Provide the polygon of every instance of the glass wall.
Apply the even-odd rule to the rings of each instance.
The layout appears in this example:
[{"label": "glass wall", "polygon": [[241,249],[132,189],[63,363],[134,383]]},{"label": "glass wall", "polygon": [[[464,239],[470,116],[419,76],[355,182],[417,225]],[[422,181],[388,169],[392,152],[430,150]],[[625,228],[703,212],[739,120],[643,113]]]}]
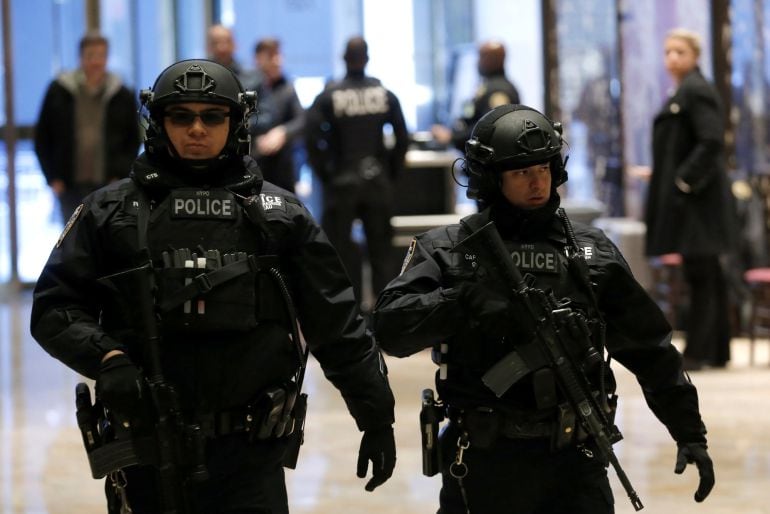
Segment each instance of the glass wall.
[{"label": "glass wall", "polygon": [[[11,17],[14,70],[15,121],[21,138],[17,143],[15,159],[18,230],[18,272],[21,282],[33,282],[37,277],[63,225],[55,199],[40,171],[30,138],[48,85],[61,72],[72,70],[78,66],[78,42],[86,30],[85,0],[28,0],[24,2],[11,2]],[[185,9],[174,10],[175,0],[100,0],[101,30],[110,41],[108,68],[134,90],[151,86],[158,73],[180,56],[203,56],[205,21],[204,0],[185,1]],[[0,283],[6,283],[11,278],[10,259],[6,154],[3,148],[0,167]],[[41,65],[28,66],[31,61]],[[5,124],[5,112],[0,114]]]},{"label": "glass wall", "polygon": [[581,202],[599,201],[606,215],[615,217],[624,215],[622,188],[622,162],[620,105],[619,49],[617,42],[617,13],[615,0],[559,0],[556,4],[558,55],[559,98],[565,137],[569,146],[569,181],[566,185],[568,197]]},{"label": "glass wall", "polygon": [[[31,0],[23,2],[10,2],[14,71],[14,118],[19,134],[28,138],[37,117],[43,95],[52,77],[64,70],[76,66],[78,59],[77,43],[85,28],[85,13],[83,0]],[[22,281],[35,280],[60,230],[61,223],[55,201],[42,176],[30,139],[19,139],[16,144],[15,165],[18,247],[18,273]],[[3,146],[0,162],[0,283],[8,282],[11,277],[10,259],[7,156]],[[3,110],[1,123],[5,124],[5,114]],[[33,67],[27,63],[39,63]]]},{"label": "glass wall", "polygon": [[[478,42],[491,38],[502,39],[508,50],[506,68],[524,103],[545,110],[541,0],[502,2],[495,0],[401,0],[391,3],[374,0],[333,0],[329,2],[254,0],[100,0],[101,28],[112,44],[108,66],[135,90],[151,86],[158,73],[176,59],[204,56],[206,26],[218,21],[234,29],[237,56],[244,69],[254,69],[254,44],[267,35],[282,40],[286,74],[294,80],[303,105],[308,106],[327,80],[345,73],[341,55],[346,38],[362,33],[370,43],[371,60],[368,71],[400,96],[411,131],[427,131],[434,122],[449,124],[458,113],[460,104],[474,94],[477,86],[476,51]],[[570,151],[569,197],[579,200],[601,199],[608,215],[640,218],[646,192],[645,174],[630,173],[650,165],[651,124],[671,85],[662,65],[663,34],[677,25],[696,30],[707,42],[711,41],[710,0],[652,0],[644,3],[615,0],[556,0],[560,106]],[[85,0],[27,0],[11,3],[14,52],[15,121],[26,140],[20,140],[15,155],[19,243],[19,272],[22,282],[34,281],[62,227],[53,196],[43,180],[29,139],[48,83],[60,72],[78,66],[77,44],[85,29]],[[733,23],[733,118],[736,128],[736,166],[747,176],[770,176],[770,132],[766,121],[770,99],[766,24],[770,22],[770,0],[730,0]],[[10,279],[5,151],[0,150],[0,284]],[[711,78],[711,45],[706,43],[701,61],[705,75]],[[312,184],[311,172],[303,167],[301,176]]]},{"label": "glass wall", "polygon": [[770,223],[768,199],[770,195],[770,129],[768,118],[770,111],[770,39],[765,28],[770,21],[770,0],[731,0],[732,24],[732,66],[731,83],[733,108],[731,114],[735,132],[735,149],[734,178],[749,187],[739,188],[738,207],[739,222],[745,242],[740,249],[742,259],[747,268],[769,265],[768,244],[770,237]]}]

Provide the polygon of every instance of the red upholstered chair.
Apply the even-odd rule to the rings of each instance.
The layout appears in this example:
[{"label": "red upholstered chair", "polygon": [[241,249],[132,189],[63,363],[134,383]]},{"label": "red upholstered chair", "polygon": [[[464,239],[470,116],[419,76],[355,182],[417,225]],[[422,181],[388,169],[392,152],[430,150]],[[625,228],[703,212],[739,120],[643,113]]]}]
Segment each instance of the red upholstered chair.
[{"label": "red upholstered chair", "polygon": [[750,316],[748,328],[749,342],[749,362],[752,366],[754,362],[754,347],[755,339],[759,334],[766,335],[770,335],[770,267],[763,268],[753,268],[746,271],[743,276],[745,282],[750,290],[751,300]]},{"label": "red upholstered chair", "polygon": [[676,252],[650,258],[651,283],[650,294],[657,303],[674,329],[678,329],[680,324],[677,318],[685,295],[685,284],[682,273],[682,256]]}]

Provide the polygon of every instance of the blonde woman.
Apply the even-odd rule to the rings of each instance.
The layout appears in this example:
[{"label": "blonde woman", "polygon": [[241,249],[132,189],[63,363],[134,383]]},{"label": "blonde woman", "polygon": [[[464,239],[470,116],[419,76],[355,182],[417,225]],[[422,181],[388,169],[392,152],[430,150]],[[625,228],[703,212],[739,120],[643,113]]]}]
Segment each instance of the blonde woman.
[{"label": "blonde woman", "polygon": [[690,302],[686,321],[685,369],[696,370],[705,367],[724,367],[729,359],[730,328],[728,314],[727,285],[719,257],[730,248],[729,214],[732,203],[730,199],[724,159],[724,126],[722,105],[716,90],[703,76],[697,63],[702,50],[698,34],[685,29],[675,29],[667,34],[664,46],[664,64],[673,81],[674,91],[655,118],[653,126],[653,166],[646,208],[646,253],[650,256],[677,253],[682,254],[684,275],[689,288]]}]

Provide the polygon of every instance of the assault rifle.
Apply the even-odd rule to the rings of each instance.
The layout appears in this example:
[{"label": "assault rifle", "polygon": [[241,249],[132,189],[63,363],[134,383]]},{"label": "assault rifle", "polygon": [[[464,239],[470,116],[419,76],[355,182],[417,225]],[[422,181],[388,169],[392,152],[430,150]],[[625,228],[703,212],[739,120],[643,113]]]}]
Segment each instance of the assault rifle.
[{"label": "assault rifle", "polygon": [[[90,391],[85,383],[78,384],[76,390],[77,419],[86,448],[93,478],[98,478],[119,473],[122,468],[132,465],[151,465],[157,469],[160,483],[160,513],[169,514],[189,512],[185,492],[185,482],[205,480],[208,476],[205,466],[205,439],[199,425],[184,424],[176,391],[165,379],[162,371],[160,355],[161,338],[158,329],[153,290],[155,286],[154,273],[148,252],[146,262],[140,266],[100,279],[102,283],[112,287],[119,282],[133,288],[144,339],[143,351],[144,355],[144,386],[149,393],[150,403],[136,419],[119,419],[114,411],[105,417],[105,409],[98,400],[92,406]],[[122,494],[122,485],[114,484]]]},{"label": "assault rifle", "polygon": [[[580,428],[593,440],[602,457],[612,465],[632,504],[636,511],[642,510],[643,505],[622,468],[612,448],[612,444],[622,439],[621,431],[609,420],[593,394],[591,385],[582,367],[577,363],[568,348],[592,349],[589,331],[582,316],[539,289],[530,286],[513,263],[512,259],[493,223],[489,222],[456,245],[452,251],[461,252],[478,260],[491,281],[509,288],[514,304],[521,307],[520,323],[533,331],[537,342],[523,351],[512,351],[495,365],[484,375],[483,380],[499,397],[522,376],[544,364],[553,368],[557,383],[577,417]],[[594,349],[591,359],[598,355]]]}]

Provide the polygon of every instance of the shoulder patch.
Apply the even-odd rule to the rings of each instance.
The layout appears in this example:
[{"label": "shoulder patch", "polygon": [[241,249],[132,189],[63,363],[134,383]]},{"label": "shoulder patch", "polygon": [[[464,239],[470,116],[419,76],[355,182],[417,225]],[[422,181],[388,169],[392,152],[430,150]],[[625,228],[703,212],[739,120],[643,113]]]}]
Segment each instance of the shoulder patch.
[{"label": "shoulder patch", "polygon": [[278,209],[286,211],[286,205],[285,198],[281,195],[272,194],[268,195],[261,192],[260,197],[263,211],[273,210]]},{"label": "shoulder patch", "polygon": [[415,252],[416,246],[416,238],[413,238],[410,243],[407,253],[403,261],[400,273],[398,274],[403,274],[412,259]]},{"label": "shoulder patch", "polygon": [[55,246],[56,248],[60,247],[64,239],[68,233],[74,225],[82,212],[84,208],[84,204],[81,203],[75,210],[65,225],[62,232],[59,237]]},{"label": "shoulder patch", "polygon": [[506,93],[502,92],[495,92],[490,96],[489,103],[489,108],[495,108],[507,104],[512,103],[509,97]]}]

